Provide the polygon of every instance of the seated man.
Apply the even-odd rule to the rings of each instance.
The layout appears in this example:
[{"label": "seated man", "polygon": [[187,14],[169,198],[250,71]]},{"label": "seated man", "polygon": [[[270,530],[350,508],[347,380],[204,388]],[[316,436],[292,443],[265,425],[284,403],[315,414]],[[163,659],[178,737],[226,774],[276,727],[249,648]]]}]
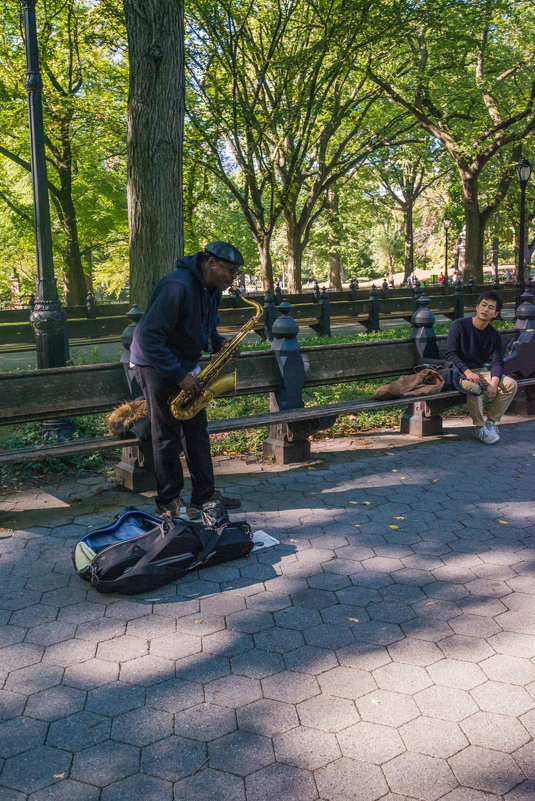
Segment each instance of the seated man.
[{"label": "seated man", "polygon": [[[461,318],[453,321],[448,333],[446,349],[446,358],[451,361],[460,372],[459,381],[461,388],[467,393],[467,403],[468,411],[476,427],[477,436],[484,444],[492,444],[498,441],[500,437],[497,424],[515,396],[517,384],[511,377],[503,375],[503,350],[501,336],[490,324],[499,314],[502,304],[500,296],[495,291],[485,291],[478,299],[475,314],[472,318]],[[488,408],[486,424],[483,415],[483,396],[491,401]]]}]

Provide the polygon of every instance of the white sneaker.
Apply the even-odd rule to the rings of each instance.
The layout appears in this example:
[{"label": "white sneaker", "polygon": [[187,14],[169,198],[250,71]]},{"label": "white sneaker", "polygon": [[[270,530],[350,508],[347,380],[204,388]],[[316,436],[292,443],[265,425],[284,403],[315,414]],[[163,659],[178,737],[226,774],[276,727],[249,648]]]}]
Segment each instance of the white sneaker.
[{"label": "white sneaker", "polygon": [[486,444],[495,444],[499,439],[499,435],[487,427],[484,424],[481,428],[476,428],[476,435],[480,441]]},{"label": "white sneaker", "polygon": [[500,436],[498,425],[495,422],[491,420],[487,420],[485,426],[488,430],[492,431],[498,438],[499,440]]}]

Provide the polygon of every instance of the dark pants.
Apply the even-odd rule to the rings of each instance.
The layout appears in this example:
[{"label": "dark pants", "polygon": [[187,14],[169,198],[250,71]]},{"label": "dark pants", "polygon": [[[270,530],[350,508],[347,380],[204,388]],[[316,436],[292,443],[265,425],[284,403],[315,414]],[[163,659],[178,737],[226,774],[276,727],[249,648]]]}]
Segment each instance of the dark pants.
[{"label": "dark pants", "polygon": [[169,398],[178,394],[180,388],[177,382],[169,379],[150,367],[136,366],[134,372],[137,380],[143,390],[147,405],[151,428],[153,456],[157,487],[156,502],[158,506],[169,503],[179,497],[184,485],[184,480],[180,457],[183,444],[191,479],[192,487],[191,504],[200,505],[209,499],[214,491],[214,476],[210,448],[206,411],[203,410],[190,420],[178,421],[172,416],[168,403]]}]

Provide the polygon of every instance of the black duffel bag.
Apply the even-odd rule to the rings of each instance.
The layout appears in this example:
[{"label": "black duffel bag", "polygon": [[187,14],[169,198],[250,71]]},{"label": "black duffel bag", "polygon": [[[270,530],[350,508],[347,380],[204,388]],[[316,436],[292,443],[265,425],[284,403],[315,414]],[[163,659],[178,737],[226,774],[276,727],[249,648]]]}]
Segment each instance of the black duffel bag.
[{"label": "black duffel bag", "polygon": [[111,526],[88,533],[77,544],[72,553],[73,562],[79,575],[90,583],[98,592],[107,593],[133,594],[149,591],[176,580],[194,570],[245,556],[252,550],[254,544],[250,527],[246,522],[231,522],[227,520],[219,525],[208,526],[204,523],[179,520],[171,523],[135,509],[128,509],[123,512]]}]

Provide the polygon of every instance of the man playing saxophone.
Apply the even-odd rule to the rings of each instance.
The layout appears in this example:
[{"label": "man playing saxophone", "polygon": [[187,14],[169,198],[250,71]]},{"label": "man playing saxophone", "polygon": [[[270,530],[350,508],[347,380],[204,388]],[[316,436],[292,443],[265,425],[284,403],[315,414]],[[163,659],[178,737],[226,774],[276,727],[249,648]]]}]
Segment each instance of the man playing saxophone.
[{"label": "man playing saxophone", "polygon": [[[217,331],[218,311],[222,292],[230,287],[244,261],[240,252],[230,243],[217,241],[207,245],[203,251],[177,259],[175,270],[164,277],[155,288],[144,315],[136,327],[131,347],[131,360],[136,378],[144,393],[151,426],[153,456],[157,487],[156,504],[160,513],[171,518],[177,518],[186,511],[189,520],[197,518],[204,503],[219,500],[228,508],[239,508],[240,500],[222,496],[215,487],[206,412],[204,408],[190,419],[176,420],[169,407],[169,399],[182,391],[183,397],[194,399],[202,393],[202,385],[196,377],[200,372],[198,361],[202,351],[217,353],[229,344]],[[183,444],[191,479],[192,491],[189,505],[181,498],[184,482],[180,456]],[[238,357],[238,349],[234,348],[233,358]]]}]

